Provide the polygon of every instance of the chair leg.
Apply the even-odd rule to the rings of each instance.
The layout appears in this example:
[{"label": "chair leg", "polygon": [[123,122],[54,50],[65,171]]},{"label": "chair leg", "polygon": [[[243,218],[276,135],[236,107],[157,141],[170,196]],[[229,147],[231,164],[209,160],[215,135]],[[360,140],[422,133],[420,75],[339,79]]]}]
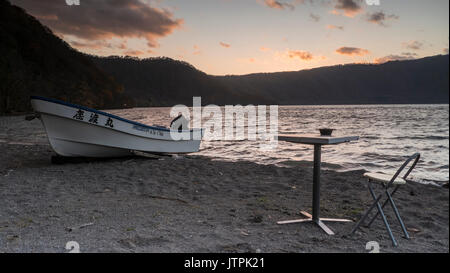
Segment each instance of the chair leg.
[{"label": "chair leg", "polygon": [[[355,226],[352,231],[351,234],[354,234],[356,231],[365,220],[370,213],[379,201],[381,199],[382,195],[381,194],[377,197],[379,198],[374,198],[375,201],[361,218]],[[370,180],[367,182],[370,183]]]},{"label": "chair leg", "polygon": [[388,193],[390,192],[386,192],[388,196],[388,200],[389,200],[397,218],[400,223],[402,229],[405,236],[405,238],[410,239],[410,237],[403,222],[401,218],[398,210],[395,204],[393,199],[392,198],[391,194]]},{"label": "chair leg", "polygon": [[[379,202],[377,200],[376,204],[378,211],[381,215],[389,235],[392,241],[394,247],[397,247],[398,245],[398,244],[394,237],[391,229],[387,221],[387,219]],[[374,192],[369,182],[369,190],[373,198],[376,199],[375,193]]]},{"label": "chair leg", "polygon": [[354,234],[356,230],[360,227],[363,222],[364,224],[364,219],[365,221],[368,215],[369,217],[369,214],[375,206],[376,205],[378,201],[375,201],[366,212],[361,218],[355,226],[350,234]]},{"label": "chair leg", "polygon": [[[373,216],[373,217],[366,226],[368,228],[369,228],[377,217],[378,217],[379,213],[378,210],[375,216]],[[392,190],[391,196],[393,196],[399,187],[399,185],[397,185],[393,191]],[[389,199],[385,199],[387,200],[383,203],[382,207],[384,210],[384,208],[389,201]]]}]

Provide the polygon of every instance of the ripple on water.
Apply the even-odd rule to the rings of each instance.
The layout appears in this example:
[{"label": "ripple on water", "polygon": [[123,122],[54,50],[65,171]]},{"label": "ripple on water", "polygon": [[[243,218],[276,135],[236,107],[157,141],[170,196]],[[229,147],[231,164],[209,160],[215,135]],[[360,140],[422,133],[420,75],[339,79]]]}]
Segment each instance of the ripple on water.
[{"label": "ripple on water", "polygon": [[[343,105],[341,106],[279,106],[278,111],[279,123],[279,132],[313,133],[322,126],[336,128],[336,135],[359,135],[361,139],[353,144],[343,144],[330,148],[323,149],[322,160],[327,163],[342,165],[344,169],[356,169],[361,168],[371,171],[395,172],[404,160],[415,151],[422,154],[421,160],[412,174],[415,179],[420,182],[429,181],[449,181],[449,161],[448,157],[449,143],[449,105]],[[237,141],[207,141],[203,140],[199,154],[216,158],[231,160],[247,159],[262,164],[274,164],[284,159],[300,158],[304,160],[312,160],[312,146],[300,145],[280,141],[276,149],[271,151],[262,151],[258,148],[261,142]],[[138,121],[149,124],[171,124],[170,108],[139,108],[133,109],[114,110],[113,112],[126,118],[135,117]]]}]

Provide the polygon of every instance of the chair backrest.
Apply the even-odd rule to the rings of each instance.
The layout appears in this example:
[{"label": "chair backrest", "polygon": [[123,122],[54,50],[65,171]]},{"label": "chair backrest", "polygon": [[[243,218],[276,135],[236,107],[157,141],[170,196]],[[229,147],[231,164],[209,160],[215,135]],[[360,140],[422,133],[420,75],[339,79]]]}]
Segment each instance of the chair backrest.
[{"label": "chair backrest", "polygon": [[404,169],[404,168],[408,166],[408,165],[413,159],[414,161],[413,163],[403,177],[405,180],[414,168],[418,162],[420,158],[420,153],[415,153],[407,159],[397,171],[388,184],[387,187],[390,187],[391,185]]}]

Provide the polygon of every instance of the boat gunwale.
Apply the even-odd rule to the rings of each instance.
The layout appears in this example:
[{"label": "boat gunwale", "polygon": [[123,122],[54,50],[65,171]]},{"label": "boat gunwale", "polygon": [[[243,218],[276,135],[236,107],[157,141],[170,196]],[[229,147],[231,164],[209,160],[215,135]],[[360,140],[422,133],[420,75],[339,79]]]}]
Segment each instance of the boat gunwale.
[{"label": "boat gunwale", "polygon": [[[106,116],[112,118],[131,124],[155,130],[170,132],[171,130],[167,128],[163,128],[151,126],[141,123],[123,118],[109,113],[94,109],[84,106],[70,103],[56,99],[43,97],[41,96],[32,96],[29,98],[36,100],[40,100],[49,102],[59,104],[73,108],[79,109],[92,112]],[[189,132],[192,132],[196,129],[190,129]],[[203,129],[199,129],[197,130],[201,130]]]},{"label": "boat gunwale", "polygon": [[[150,136],[145,136],[132,133],[127,131],[119,130],[102,126],[96,125],[98,124],[94,124],[86,123],[89,125],[95,125],[108,130],[113,130],[117,132],[118,133],[120,133],[136,137],[161,141],[181,141],[193,141],[193,139],[192,139],[184,140],[186,139],[180,140],[167,139],[159,138],[154,138]],[[81,122],[82,121],[75,120],[59,115],[51,113],[44,112],[43,114],[49,116],[67,119],[71,121]],[[99,145],[107,147],[115,147],[101,144],[92,144],[95,145]],[[83,142],[72,140],[68,140],[79,143],[83,143]],[[67,139],[52,137],[56,139],[67,140]],[[45,122],[43,122],[44,127],[47,131],[45,124]],[[190,132],[192,133],[192,129]],[[87,144],[91,144],[93,143],[89,143]]]}]

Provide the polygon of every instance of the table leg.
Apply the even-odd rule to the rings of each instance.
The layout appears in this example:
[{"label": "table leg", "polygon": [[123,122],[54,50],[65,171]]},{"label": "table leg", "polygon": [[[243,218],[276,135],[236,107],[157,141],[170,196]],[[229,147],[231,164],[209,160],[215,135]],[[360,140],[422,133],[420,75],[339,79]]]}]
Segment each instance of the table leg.
[{"label": "table leg", "polygon": [[312,214],[312,218],[314,222],[318,223],[320,214],[320,180],[321,158],[321,145],[316,144],[315,146],[314,144],[314,153],[313,174],[313,193]]},{"label": "table leg", "polygon": [[320,218],[320,183],[321,161],[321,145],[315,143],[314,148],[314,152],[313,175],[313,192],[312,215],[312,221],[318,225],[323,230],[329,235],[334,235],[334,232],[323,223]]},{"label": "table leg", "polygon": [[317,222],[316,223],[317,225],[329,235],[335,235],[335,233],[327,226],[320,220]]},{"label": "table leg", "polygon": [[328,227],[322,221],[343,222],[352,222],[352,220],[345,219],[325,218],[320,218],[320,182],[321,160],[321,144],[314,144],[314,152],[313,175],[313,194],[312,211],[312,215],[304,211],[300,212],[307,218],[303,219],[289,220],[276,222],[279,224],[289,224],[294,223],[313,222],[317,225],[329,235],[334,235],[335,233]]}]

